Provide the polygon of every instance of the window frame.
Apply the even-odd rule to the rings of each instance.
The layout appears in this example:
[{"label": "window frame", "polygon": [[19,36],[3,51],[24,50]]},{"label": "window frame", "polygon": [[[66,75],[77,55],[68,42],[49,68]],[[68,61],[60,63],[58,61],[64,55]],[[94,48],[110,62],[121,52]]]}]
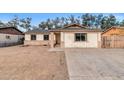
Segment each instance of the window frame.
[{"label": "window frame", "polygon": [[[87,40],[87,33],[76,33],[74,34],[75,36],[75,42],[86,42]],[[77,35],[79,34],[79,38],[78,36],[79,40],[77,40]],[[83,41],[82,36],[86,37],[85,38]]]},{"label": "window frame", "polygon": [[[44,34],[46,35],[43,35],[43,39],[44,41],[48,41],[49,39],[49,35],[48,34]],[[44,37],[47,36],[48,36],[48,37]],[[46,38],[47,38],[47,39],[46,40]]]},{"label": "window frame", "polygon": [[[37,40],[37,36],[34,34],[31,35],[31,42],[32,41],[33,41]],[[32,37],[33,36],[35,36],[35,39],[33,38]]]},{"label": "window frame", "polygon": [[7,34],[6,39],[11,39],[10,36],[9,37]]}]

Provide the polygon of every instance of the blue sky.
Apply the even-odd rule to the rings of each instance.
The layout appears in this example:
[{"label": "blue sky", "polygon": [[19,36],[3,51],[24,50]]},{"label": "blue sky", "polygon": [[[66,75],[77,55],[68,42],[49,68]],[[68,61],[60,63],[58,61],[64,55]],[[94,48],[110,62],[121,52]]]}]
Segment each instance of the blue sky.
[{"label": "blue sky", "polygon": [[[70,15],[74,15],[76,17],[81,15],[83,13],[0,13],[0,20],[4,22],[6,22],[12,19],[15,15],[19,17],[20,18],[31,17],[32,18],[32,22],[31,25],[36,25],[40,23],[40,22],[45,20],[49,18],[53,18],[53,19],[57,17],[68,17]],[[120,20],[124,19],[124,13],[113,13],[113,15],[115,15],[118,20]],[[108,13],[104,13],[104,15],[110,15]]]}]

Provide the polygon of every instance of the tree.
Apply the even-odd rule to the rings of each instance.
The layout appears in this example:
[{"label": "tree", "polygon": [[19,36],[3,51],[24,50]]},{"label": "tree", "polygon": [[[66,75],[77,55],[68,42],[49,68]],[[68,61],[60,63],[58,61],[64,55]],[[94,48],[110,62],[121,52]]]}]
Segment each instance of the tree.
[{"label": "tree", "polygon": [[52,29],[54,24],[53,23],[51,19],[47,19],[46,24],[46,25],[48,29]]},{"label": "tree", "polygon": [[120,22],[120,26],[124,26],[124,19]]},{"label": "tree", "polygon": [[113,26],[117,25],[116,24],[116,17],[114,15],[110,14],[109,17],[109,21],[110,27]]},{"label": "tree", "polygon": [[101,21],[101,29],[105,29],[104,30],[108,28],[108,18],[109,20],[108,16],[104,16]]},{"label": "tree", "polygon": [[120,22],[118,21],[116,21],[116,26],[120,26]]},{"label": "tree", "polygon": [[46,23],[44,21],[39,24],[39,28],[45,29],[46,27]]},{"label": "tree", "polygon": [[91,15],[87,13],[85,14],[84,14],[81,16],[82,20],[82,25],[85,26],[89,26],[90,28],[91,24]]},{"label": "tree", "polygon": [[70,15],[68,19],[68,20],[71,24],[76,23],[76,19],[75,19],[74,15]]},{"label": "tree", "polygon": [[19,24],[19,20],[18,16],[14,16],[14,18],[7,23],[8,26],[12,26],[18,28]]},{"label": "tree", "polygon": [[60,20],[61,20],[60,26],[61,25],[62,28],[65,24],[66,19],[63,17],[62,16]]},{"label": "tree", "polygon": [[90,13],[89,25],[92,30],[95,26],[96,20],[96,16],[91,14]]},{"label": "tree", "polygon": [[42,28],[44,31],[47,27],[47,29],[52,29],[54,24],[53,23],[51,19],[47,19],[47,20],[42,22],[39,24],[39,28]]},{"label": "tree", "polygon": [[60,28],[61,26],[60,22],[60,18],[58,17],[56,17],[53,21],[53,26],[54,24],[55,28]]},{"label": "tree", "polygon": [[[83,24],[81,25],[86,26],[90,28],[91,29],[97,28],[98,29],[102,29],[104,30],[109,28],[113,26],[119,26],[120,24],[120,22],[116,20],[116,17],[114,15],[110,14],[109,16],[105,16],[102,14],[91,14],[88,13],[84,14],[80,15],[82,16],[74,17],[74,15],[70,15],[69,17],[60,17],[62,18],[57,17],[54,19],[47,19],[46,21],[42,21],[39,25],[39,27],[43,28],[43,29],[47,28],[50,29],[54,27],[54,28],[58,28],[62,27],[66,25],[75,23],[78,24]],[[122,21],[121,24],[121,26],[124,26],[124,21]]]},{"label": "tree", "polygon": [[64,26],[69,24],[68,18],[65,18],[65,22]]},{"label": "tree", "polygon": [[81,24],[80,16],[78,16],[75,20],[77,24]]},{"label": "tree", "polygon": [[26,28],[26,31],[30,30],[31,26],[31,22],[32,18],[26,17],[28,18],[24,18],[20,20],[20,27],[24,28],[25,30]]},{"label": "tree", "polygon": [[103,17],[103,14],[98,14],[95,19],[95,27],[97,28],[101,28],[102,21]]},{"label": "tree", "polygon": [[0,22],[0,27],[3,27],[7,25],[1,21]]},{"label": "tree", "polygon": [[113,26],[116,26],[117,24],[116,17],[114,15],[110,14],[109,16],[104,16],[101,22],[101,28],[105,30]]},{"label": "tree", "polygon": [[32,30],[39,30],[40,28],[36,26],[32,26]]}]

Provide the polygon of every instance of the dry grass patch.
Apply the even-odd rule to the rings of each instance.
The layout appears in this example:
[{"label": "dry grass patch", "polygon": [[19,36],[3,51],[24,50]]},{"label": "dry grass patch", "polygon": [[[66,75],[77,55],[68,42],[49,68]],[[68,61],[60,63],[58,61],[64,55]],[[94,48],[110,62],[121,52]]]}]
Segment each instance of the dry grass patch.
[{"label": "dry grass patch", "polygon": [[64,79],[68,79],[68,75],[67,68],[65,60],[64,52],[49,52],[48,49],[49,49],[48,47],[38,46],[29,46],[25,47],[16,46],[12,47],[0,48],[0,79],[26,79],[30,80],[35,79],[41,80],[51,79],[49,80],[58,79],[62,80]]}]

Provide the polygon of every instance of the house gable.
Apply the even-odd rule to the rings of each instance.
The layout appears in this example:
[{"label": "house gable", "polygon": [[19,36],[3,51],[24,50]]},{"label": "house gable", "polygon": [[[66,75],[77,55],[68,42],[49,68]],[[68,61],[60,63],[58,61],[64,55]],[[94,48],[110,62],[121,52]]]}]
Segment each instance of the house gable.
[{"label": "house gable", "polygon": [[2,34],[6,34],[19,35],[24,35],[23,32],[22,32],[16,28],[14,27],[3,27],[5,28],[0,28],[0,33]]},{"label": "house gable", "polygon": [[69,28],[81,28],[86,29],[86,27],[84,26],[82,26],[78,24],[72,24],[65,26],[64,29]]},{"label": "house gable", "polygon": [[50,32],[79,32],[77,31],[84,32],[103,32],[99,30],[101,29],[89,29],[88,27],[79,25],[80,24],[71,24],[69,25],[62,27],[64,28],[54,29],[50,30]]}]

